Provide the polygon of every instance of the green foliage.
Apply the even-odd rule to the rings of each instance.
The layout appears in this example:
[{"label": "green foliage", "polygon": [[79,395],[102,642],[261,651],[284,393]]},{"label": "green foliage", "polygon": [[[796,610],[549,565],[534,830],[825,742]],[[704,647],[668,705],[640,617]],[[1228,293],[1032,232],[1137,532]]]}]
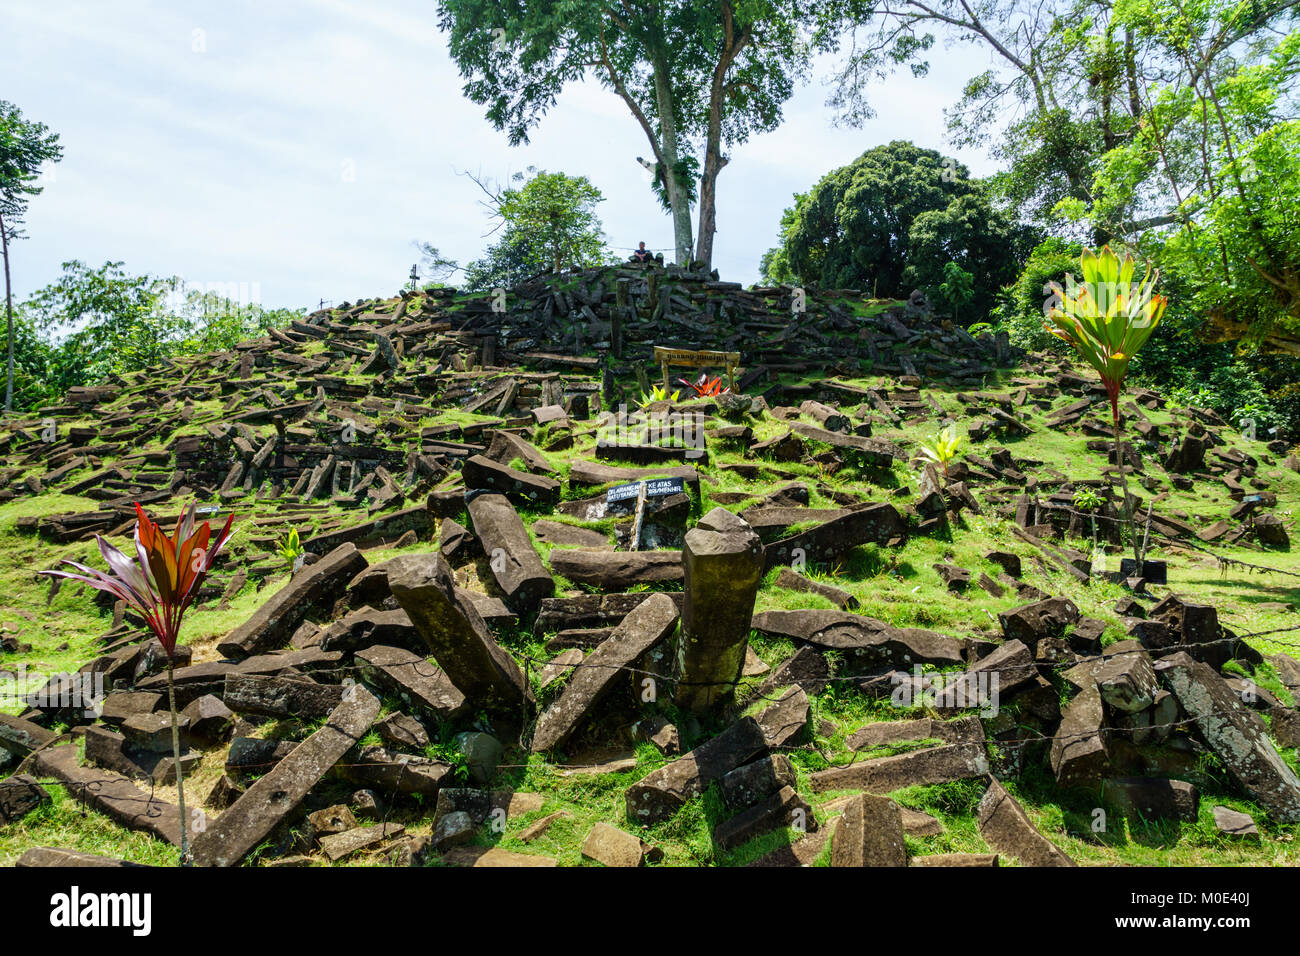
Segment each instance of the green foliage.
[{"label": "green foliage", "polygon": [[[62,148],[58,142],[58,135],[49,133],[46,125],[24,119],[19,108],[0,99],[0,248],[3,252],[5,281],[6,347],[7,352],[4,408],[7,413],[13,408],[18,333],[12,298],[12,266],[10,254],[10,242],[23,236],[21,227],[30,197],[43,192],[43,187],[36,184],[43,164],[62,160]],[[30,390],[30,383],[19,384],[20,390]]]},{"label": "green foliage", "polygon": [[1290,5],[1245,10],[1231,0],[1211,0],[1190,8],[1160,0],[1133,0],[1116,9],[1116,19],[1134,39],[1140,57],[1161,69],[1140,69],[1131,82],[1141,109],[1140,121],[1126,136],[1108,143],[1091,168],[1088,193],[1058,203],[1060,213],[1107,236],[1125,236],[1165,271],[1181,273],[1192,302],[1222,332],[1247,339],[1300,331],[1300,235],[1293,214],[1300,197],[1300,124],[1295,115],[1296,82],[1300,74],[1300,31],[1285,29],[1283,20],[1296,16]]},{"label": "green foliage", "polygon": [[1191,290],[1195,301],[1222,328],[1257,341],[1279,330],[1293,334],[1300,331],[1300,232],[1293,215],[1300,204],[1300,121],[1293,121],[1270,128],[1239,146],[1243,155],[1237,160],[1223,162],[1217,194],[1202,205],[1200,228],[1183,230],[1170,236],[1158,253],[1160,261],[1194,279]]},{"label": "green foliage", "polygon": [[652,385],[649,391],[641,394],[641,405],[648,405],[660,401],[676,401],[680,395],[681,390],[677,389],[669,393],[666,386],[658,385]]},{"label": "green foliage", "polygon": [[1131,364],[1129,377],[1134,383],[1153,388],[1177,404],[1209,408],[1235,424],[1245,417],[1253,418],[1259,438],[1269,440],[1275,427],[1281,433],[1300,434],[1300,403],[1296,403],[1287,387],[1297,379],[1297,361],[1291,356],[1261,354],[1252,348],[1235,349],[1231,343],[1205,341],[1208,327],[1207,317],[1194,306],[1187,279],[1176,271],[1161,273],[1161,284],[1171,302],[1161,323],[1161,335],[1152,337]]},{"label": "green foliage", "polygon": [[1091,488],[1085,487],[1077,490],[1072,497],[1075,507],[1082,511],[1091,512],[1098,510],[1103,506],[1105,500]]},{"label": "green foliage", "polygon": [[719,4],[701,4],[692,0],[664,0],[651,4],[604,4],[573,0],[541,4],[504,4],[490,0],[438,0],[439,25],[448,35],[449,50],[465,81],[463,94],[486,108],[487,119],[515,145],[522,144],[569,84],[593,81],[620,98],[647,138],[650,147],[651,189],[672,210],[678,259],[691,255],[690,207],[699,202],[702,249],[712,243],[713,189],[726,149],[734,149],[755,134],[774,130],[783,118],[782,109],[818,51],[833,44],[834,31],[824,28],[835,17],[841,0],[732,0]]},{"label": "green foliage", "polygon": [[519,189],[506,189],[499,198],[499,212],[501,217],[526,245],[529,261],[545,265],[557,273],[568,267],[600,264],[608,257],[595,207],[605,197],[584,177],[570,177],[563,173],[550,173],[542,170]]},{"label": "green foliage", "polygon": [[257,304],[233,300],[216,291],[187,288],[180,280],[130,274],[121,262],[109,262],[96,269],[78,260],[63,263],[61,276],[20,304],[15,319],[16,408],[30,408],[62,395],[69,388],[149,367],[173,356],[230,350],[238,343],[302,317],[304,310],[266,309]]},{"label": "green foliage", "polygon": [[290,528],[289,532],[277,542],[277,552],[285,562],[288,573],[292,575],[296,569],[295,566],[299,556],[305,554],[305,550],[300,541],[300,537],[297,528]]},{"label": "green foliage", "polygon": [[[1152,337],[1130,364],[1128,378],[1134,384],[1150,387],[1178,404],[1210,408],[1232,423],[1252,417],[1258,435],[1264,439],[1279,435],[1300,435],[1300,386],[1295,385],[1300,367],[1295,358],[1285,355],[1268,355],[1248,346],[1237,349],[1229,342],[1206,342],[1210,330],[1206,315],[1194,303],[1193,285],[1177,266],[1169,269],[1167,257],[1161,272],[1161,286],[1170,302],[1161,321],[1161,335]],[[1066,274],[1077,268],[1082,246],[1053,237],[1036,246],[1016,283],[1003,291],[994,314],[997,328],[1008,331],[1013,345],[1032,351],[1065,353],[1068,347],[1044,327],[1045,307],[1053,300],[1052,283],[1064,287]]]},{"label": "green foliage", "polygon": [[929,437],[918,438],[922,459],[931,461],[941,466],[946,475],[950,463],[956,456],[967,439],[965,435],[959,433],[955,421]]},{"label": "green foliage", "polygon": [[63,272],[56,281],[33,294],[23,306],[36,326],[79,356],[81,375],[75,384],[96,380],[115,372],[154,365],[173,350],[184,335],[184,323],[163,305],[172,286],[170,281],[146,275],[136,276],[127,273],[121,262],[107,262],[97,270],[76,259],[62,264]]},{"label": "green foliage", "polygon": [[869,150],[851,164],[831,172],[782,216],[782,247],[765,258],[765,277],[827,288],[860,288],[881,296],[906,297],[914,287],[942,299],[941,285],[955,278],[951,265],[972,278],[967,298],[973,317],[987,314],[996,290],[1014,279],[1018,252],[1027,234],[991,206],[985,185],[970,178],[967,168],[935,152],[901,140]]},{"label": "green foliage", "polygon": [[974,295],[974,277],[954,262],[949,262],[944,266],[943,279],[939,287],[939,302],[952,313],[954,321],[958,321],[960,310],[970,302]]},{"label": "green foliage", "polygon": [[[478,291],[499,286],[508,288],[540,272],[559,272],[571,267],[591,267],[612,261],[595,208],[605,197],[586,177],[572,177],[560,172],[552,173],[542,170],[534,173],[521,187],[505,189],[493,195],[488,205],[502,230],[501,238],[488,249],[483,258],[472,262],[466,268],[467,289]],[[516,181],[523,179],[525,174],[516,174]]]},{"label": "green foliage", "polygon": [[465,292],[481,292],[500,287],[508,289],[546,269],[535,268],[536,263],[530,260],[528,247],[521,236],[507,227],[500,239],[486,249],[482,258],[470,261],[465,268]]},{"label": "green foliage", "polygon": [[768,250],[760,260],[760,282],[769,285],[794,284],[799,281],[791,266],[787,251],[802,208],[808,200],[810,192],[794,194],[794,206],[785,209],[780,220],[780,245]]},{"label": "green foliage", "polygon": [[1077,266],[1083,246],[1056,238],[1048,238],[1034,248],[1016,281],[1000,293],[999,302],[993,313],[998,326],[1008,331],[1012,344],[1027,350],[1064,352],[1065,348],[1059,339],[1050,333],[1044,323],[1048,303],[1053,299],[1052,284],[1062,286],[1069,271]]},{"label": "green foliage", "polygon": [[30,197],[42,193],[43,187],[37,184],[42,166],[48,162],[59,162],[63,156],[58,134],[50,134],[45,124],[25,119],[17,105],[0,99],[0,220],[3,224],[6,240],[16,239]]},{"label": "green foliage", "polygon": [[946,50],[957,44],[974,47],[992,64],[966,81],[961,98],[945,115],[954,146],[986,149],[1006,167],[993,181],[1000,198],[1009,202],[1022,222],[1044,223],[1051,208],[1064,197],[1085,197],[1094,158],[1134,124],[1122,106],[1128,101],[1122,88],[1126,64],[1136,54],[1132,45],[1115,38],[1108,7],[1085,0],[1025,7],[1012,0],[988,0],[974,5],[961,0],[905,0],[891,5],[845,0],[846,15],[853,24],[852,41],[831,101],[850,122],[859,122],[875,114],[868,99],[871,79],[882,79],[903,66],[919,77],[928,73],[931,53],[940,37]]},{"label": "green foliage", "polygon": [[1118,398],[1131,360],[1143,346],[1158,324],[1167,306],[1167,298],[1154,292],[1159,273],[1148,271],[1142,280],[1134,282],[1136,263],[1130,253],[1119,259],[1107,245],[1099,254],[1085,248],[1081,258],[1082,283],[1076,283],[1072,274],[1067,273],[1065,288],[1053,287],[1060,300],[1049,312],[1048,321],[1051,333],[1069,344],[1100,374],[1111,403],[1114,421],[1119,423]]}]

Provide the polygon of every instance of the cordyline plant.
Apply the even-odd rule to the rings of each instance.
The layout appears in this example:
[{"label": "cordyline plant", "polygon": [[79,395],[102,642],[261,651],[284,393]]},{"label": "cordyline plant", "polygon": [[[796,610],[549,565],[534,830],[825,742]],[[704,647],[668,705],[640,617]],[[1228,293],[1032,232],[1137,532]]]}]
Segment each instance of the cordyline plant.
[{"label": "cordyline plant", "polygon": [[695,383],[683,378],[679,380],[684,384],[693,389],[697,397],[712,397],[729,393],[730,389],[722,386],[721,377],[710,378],[703,372]]},{"label": "cordyline plant", "polygon": [[1159,273],[1148,268],[1142,281],[1134,283],[1135,263],[1130,253],[1119,259],[1107,245],[1099,254],[1085,248],[1081,257],[1082,283],[1076,283],[1072,275],[1067,274],[1065,291],[1053,282],[1052,288],[1061,302],[1050,310],[1045,326],[1050,333],[1073,346],[1100,375],[1111,404],[1115,449],[1115,460],[1120,472],[1124,501],[1123,511],[1130,526],[1137,575],[1141,574],[1143,557],[1134,520],[1134,509],[1129,495],[1120,434],[1118,401],[1130,361],[1150,337],[1167,307],[1167,298],[1154,292]]},{"label": "cordyline plant", "polygon": [[195,529],[195,508],[192,503],[182,514],[171,539],[136,503],[135,556],[130,558],[96,534],[99,550],[109,567],[107,574],[70,560],[63,561],[80,573],[50,569],[40,573],[79,580],[122,600],[141,615],[167,654],[168,697],[171,716],[173,749],[181,822],[181,864],[189,862],[188,829],[184,797],[174,679],[175,652],[183,615],[193,602],[207,574],[229,538],[233,515],[229,515],[221,531],[214,536],[207,521]]}]

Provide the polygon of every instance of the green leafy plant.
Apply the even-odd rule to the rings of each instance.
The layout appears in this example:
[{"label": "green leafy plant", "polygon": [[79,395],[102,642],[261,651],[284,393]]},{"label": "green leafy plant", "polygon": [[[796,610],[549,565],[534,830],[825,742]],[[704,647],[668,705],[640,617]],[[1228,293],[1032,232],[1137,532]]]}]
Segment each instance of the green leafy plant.
[{"label": "green leafy plant", "polygon": [[306,552],[300,541],[299,531],[295,528],[291,528],[286,536],[281,538],[277,546],[277,552],[285,562],[290,576],[295,572],[298,559]]},{"label": "green leafy plant", "polygon": [[940,297],[951,311],[954,321],[958,321],[958,314],[974,297],[974,278],[971,273],[965,271],[956,263],[950,261],[944,265],[942,273],[943,280],[939,285]]},{"label": "green leafy plant", "polygon": [[956,423],[951,423],[930,437],[919,439],[921,455],[918,460],[927,460],[941,466],[946,477],[950,462],[955,458],[961,447],[966,441],[966,436],[958,432]]},{"label": "green leafy plant", "polygon": [[1085,248],[1081,256],[1082,283],[1076,283],[1073,276],[1067,273],[1065,290],[1054,282],[1051,287],[1061,303],[1052,306],[1045,324],[1049,332],[1072,346],[1100,375],[1111,405],[1116,466],[1119,470],[1124,494],[1124,514],[1130,526],[1137,575],[1141,573],[1142,559],[1123,461],[1118,402],[1130,361],[1154,331],[1167,307],[1167,298],[1153,291],[1160,272],[1148,269],[1141,282],[1134,282],[1135,261],[1129,253],[1121,259],[1107,246],[1098,254]]},{"label": "green leafy plant", "polygon": [[1080,511],[1093,512],[1103,507],[1104,501],[1100,495],[1090,488],[1085,487],[1074,492],[1073,499],[1074,504]]},{"label": "green leafy plant", "polygon": [[213,537],[208,521],[195,528],[195,508],[192,502],[178,520],[174,535],[170,540],[158,525],[136,503],[135,556],[130,558],[96,534],[100,553],[110,568],[107,573],[67,559],[63,561],[80,573],[49,569],[40,573],[82,581],[123,601],[142,616],[167,655],[168,696],[172,725],[172,738],[181,825],[181,863],[186,866],[189,858],[188,829],[184,795],[174,683],[175,651],[183,616],[196,598],[207,574],[229,538],[234,515],[229,515],[222,530]]},{"label": "green leafy plant", "polygon": [[1078,510],[1087,514],[1090,520],[1094,554],[1097,550],[1097,525],[1096,514],[1104,505],[1104,499],[1091,488],[1084,487],[1075,491],[1072,499],[1075,506]]}]

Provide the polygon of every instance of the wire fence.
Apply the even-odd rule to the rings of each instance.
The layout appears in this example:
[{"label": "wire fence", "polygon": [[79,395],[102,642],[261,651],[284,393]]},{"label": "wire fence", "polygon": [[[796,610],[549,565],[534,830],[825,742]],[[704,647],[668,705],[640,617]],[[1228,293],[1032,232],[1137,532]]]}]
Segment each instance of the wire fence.
[{"label": "wire fence", "polygon": [[[1213,558],[1223,567],[1237,566],[1262,573],[1270,573],[1293,577],[1300,577],[1299,573],[1276,567],[1256,564],[1227,556],[1211,550],[1203,545],[1181,537],[1177,538],[1151,528],[1147,533],[1173,547],[1183,547],[1203,553]],[[1127,520],[1121,517],[1080,510],[1059,502],[1052,502],[1045,504],[1035,501],[1034,506],[1050,514],[1054,512],[1064,512],[1090,521],[1109,522],[1123,531],[1129,526]]]}]

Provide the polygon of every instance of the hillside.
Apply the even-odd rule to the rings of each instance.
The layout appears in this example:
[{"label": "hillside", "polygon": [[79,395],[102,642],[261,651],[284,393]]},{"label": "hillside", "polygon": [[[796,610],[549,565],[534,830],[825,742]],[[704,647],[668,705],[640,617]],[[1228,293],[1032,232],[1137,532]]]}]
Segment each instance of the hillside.
[{"label": "hillside", "polygon": [[[103,675],[102,708],[0,698],[0,812],[0,865],[40,862],[42,846],[166,866],[177,862],[179,826],[166,716],[164,661],[138,619],[78,584],[35,575],[67,558],[102,568],[94,534],[127,548],[137,502],[168,530],[189,501],[215,520],[234,514],[235,535],[186,620],[176,691],[188,716],[185,797],[204,812],[192,844],[198,863],[680,865],[985,864],[1298,865],[1300,716],[1300,565],[1288,543],[1300,465],[1284,446],[1248,440],[1207,410],[1175,407],[1154,391],[1130,389],[1123,399],[1126,468],[1152,561],[1167,561],[1167,582],[1120,579],[1119,482],[1104,391],[1091,372],[953,327],[920,302],[875,301],[856,293],[744,288],[710,276],[629,266],[546,278],[495,296],[432,290],[329,308],[228,352],[189,358],[74,392],[0,433],[0,666],[38,695],[55,674]],[[641,402],[661,376],[653,346],[739,352],[734,395]],[[945,474],[915,459],[946,419],[971,438]],[[275,546],[293,528],[307,555],[292,575]],[[1101,502],[1088,512],[1075,502],[1084,488]]]}]

